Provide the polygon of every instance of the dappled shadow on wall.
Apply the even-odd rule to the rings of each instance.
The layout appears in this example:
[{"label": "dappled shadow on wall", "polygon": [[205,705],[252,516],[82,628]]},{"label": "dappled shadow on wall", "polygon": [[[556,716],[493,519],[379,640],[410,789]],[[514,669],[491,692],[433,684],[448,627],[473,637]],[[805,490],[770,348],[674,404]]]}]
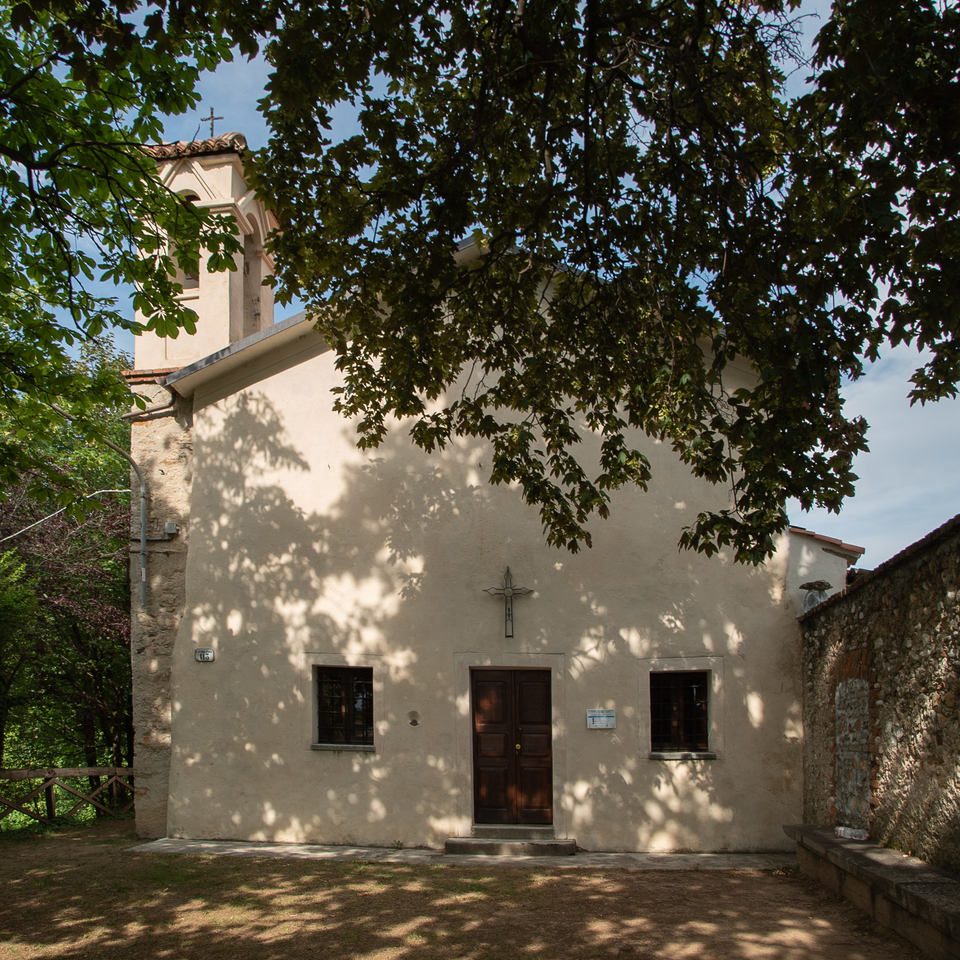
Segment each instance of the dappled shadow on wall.
[{"label": "dappled shadow on wall", "polygon": [[[285,772],[304,766],[303,713],[312,713],[303,659],[312,653],[381,657],[387,683],[416,688],[428,699],[453,686],[450,671],[427,680],[412,669],[422,654],[421,599],[429,527],[456,515],[475,494],[459,478],[450,482],[437,467],[415,470],[413,455],[402,463],[388,463],[383,451],[360,458],[340,477],[315,455],[313,464],[290,440],[282,417],[264,395],[251,392],[223,402],[221,419],[197,443],[188,602],[193,644],[217,649],[218,689],[193,699],[187,712],[175,705],[174,738],[178,762],[202,772],[208,786],[172,797],[182,813],[190,805],[204,808],[201,818],[217,835],[293,839],[324,834],[346,842],[367,823],[381,823],[393,814],[386,806],[395,761],[383,754],[347,753],[306,760],[338,767],[338,777],[361,785],[361,789],[325,788],[315,793],[305,822],[303,799],[275,789]],[[422,822],[446,816],[454,790],[453,765],[441,754],[422,751],[406,760],[422,765],[427,788],[414,802]],[[385,715],[378,721],[379,736],[416,735],[405,716]],[[324,504],[322,512],[303,508],[317,502]]]},{"label": "dappled shadow on wall", "polygon": [[[252,392],[224,400],[196,444],[188,604],[193,644],[217,649],[218,686],[206,688],[174,721],[175,750],[181,767],[205,770],[205,789],[173,797],[174,806],[202,805],[211,835],[286,840],[322,837],[337,842],[358,842],[366,825],[415,819],[436,824],[434,842],[450,827],[453,799],[460,790],[452,725],[457,712],[452,651],[481,649],[566,654],[568,686],[603,667],[655,656],[665,642],[675,656],[727,656],[726,721],[730,729],[756,730],[776,722],[774,734],[792,742],[800,721],[797,705],[764,714],[762,692],[750,689],[746,664],[757,644],[734,591],[705,614],[699,596],[716,562],[677,553],[672,543],[652,549],[621,523],[598,524],[594,551],[575,556],[545,547],[536,512],[522,503],[516,489],[488,487],[489,450],[481,443],[464,442],[428,458],[395,429],[378,450],[325,461],[322,448],[304,449],[290,437],[294,429],[264,394]],[[398,710],[383,712],[377,734],[393,743],[390,750],[330,757],[352,788],[313,783],[312,811],[283,787],[285,772],[304,766],[303,714],[312,710],[303,665],[310,653],[379,657]],[[654,842],[679,848],[698,845],[683,823],[726,824],[733,814],[715,798],[716,766],[662,768],[652,791],[643,788],[643,825],[637,825],[633,842],[641,849]],[[627,760],[579,771],[562,798],[576,826],[622,815],[623,804],[649,777],[637,738],[636,704],[623,703],[618,737]],[[504,641],[502,604],[482,591],[497,584],[507,564],[533,594],[516,603],[517,637]],[[399,765],[416,765],[419,787],[400,810],[389,808]],[[654,614],[639,623],[634,585],[641,585]],[[550,622],[565,624],[560,639],[546,627],[536,604],[548,604]],[[350,450],[351,427],[342,423],[332,445]],[[798,652],[787,644],[777,668],[787,675]],[[742,570],[736,574],[745,585],[764,572]],[[626,587],[615,578],[624,567],[633,573]],[[408,723],[410,708],[424,719],[416,728]]]}]

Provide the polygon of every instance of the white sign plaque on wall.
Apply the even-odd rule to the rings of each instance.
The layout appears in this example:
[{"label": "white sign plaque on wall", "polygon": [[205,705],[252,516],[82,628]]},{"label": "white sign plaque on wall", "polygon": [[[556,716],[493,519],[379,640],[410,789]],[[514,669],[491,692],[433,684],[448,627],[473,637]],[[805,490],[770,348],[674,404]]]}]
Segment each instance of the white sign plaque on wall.
[{"label": "white sign plaque on wall", "polygon": [[215,653],[213,648],[199,648],[195,650],[195,660],[198,662],[213,662],[215,658]]},{"label": "white sign plaque on wall", "polygon": [[616,711],[613,709],[587,709],[587,729],[616,729]]}]

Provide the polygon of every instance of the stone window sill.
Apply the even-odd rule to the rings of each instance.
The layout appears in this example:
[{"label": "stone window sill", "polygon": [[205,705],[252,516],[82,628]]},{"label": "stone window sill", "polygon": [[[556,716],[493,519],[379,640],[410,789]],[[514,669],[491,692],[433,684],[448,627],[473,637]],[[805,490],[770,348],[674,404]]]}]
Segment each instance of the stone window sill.
[{"label": "stone window sill", "polygon": [[347,743],[336,744],[312,743],[310,749],[318,751],[353,752],[375,752],[375,746],[372,744],[359,744]]},{"label": "stone window sill", "polygon": [[718,759],[718,755],[714,752],[710,751],[695,751],[691,752],[675,751],[657,751],[649,753],[648,759],[653,760],[671,761],[694,760],[714,760]]}]

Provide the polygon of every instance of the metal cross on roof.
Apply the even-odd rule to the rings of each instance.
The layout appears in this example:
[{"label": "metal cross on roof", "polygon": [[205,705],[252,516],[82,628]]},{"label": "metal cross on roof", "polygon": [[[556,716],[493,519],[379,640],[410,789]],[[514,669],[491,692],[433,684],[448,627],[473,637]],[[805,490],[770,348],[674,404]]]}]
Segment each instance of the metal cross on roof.
[{"label": "metal cross on roof", "polygon": [[210,122],[210,138],[213,139],[215,135],[214,132],[214,122],[225,118],[222,116],[214,116],[214,111],[212,107],[210,109],[210,116],[202,117],[201,122]]},{"label": "metal cross on roof", "polygon": [[513,597],[522,596],[532,592],[530,588],[514,587],[511,573],[508,566],[505,574],[503,585],[499,587],[486,588],[485,591],[493,596],[500,596],[504,597],[505,615],[505,637],[511,639],[514,635],[513,628],[514,624],[513,613]]}]

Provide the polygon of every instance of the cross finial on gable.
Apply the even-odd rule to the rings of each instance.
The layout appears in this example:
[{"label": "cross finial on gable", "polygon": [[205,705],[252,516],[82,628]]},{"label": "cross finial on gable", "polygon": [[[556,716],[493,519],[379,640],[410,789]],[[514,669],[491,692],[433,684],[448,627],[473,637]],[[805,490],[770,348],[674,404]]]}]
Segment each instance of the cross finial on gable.
[{"label": "cross finial on gable", "polygon": [[209,116],[201,117],[201,122],[210,122],[210,138],[213,139],[215,135],[214,130],[214,122],[225,118],[222,116],[215,116],[213,108],[211,107]]}]

